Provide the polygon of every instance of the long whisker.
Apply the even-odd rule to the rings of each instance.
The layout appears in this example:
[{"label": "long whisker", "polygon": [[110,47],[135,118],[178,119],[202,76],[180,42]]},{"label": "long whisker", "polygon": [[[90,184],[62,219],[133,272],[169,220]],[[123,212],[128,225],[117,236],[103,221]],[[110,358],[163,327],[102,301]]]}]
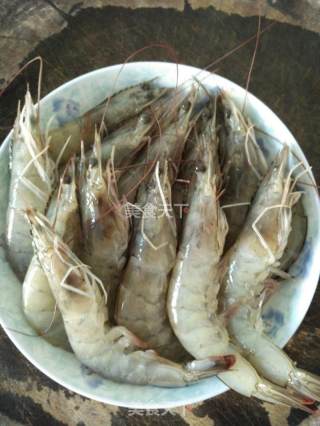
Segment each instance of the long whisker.
[{"label": "long whisker", "polygon": [[257,226],[258,223],[267,212],[273,209],[282,208],[290,209],[291,208],[289,205],[281,204],[277,204],[277,205],[266,207],[258,216],[254,221],[252,224],[252,228],[256,234],[263,247],[264,247],[268,254],[272,263],[274,263],[276,259],[275,258],[269,246],[258,229]]},{"label": "long whisker", "polygon": [[244,103],[243,102],[242,112],[244,112],[245,111],[247,99],[248,91],[252,73],[255,60],[259,44],[261,31],[261,17],[259,14],[258,19],[258,28],[257,33],[255,46],[254,51],[252,58],[248,75],[246,85]]}]

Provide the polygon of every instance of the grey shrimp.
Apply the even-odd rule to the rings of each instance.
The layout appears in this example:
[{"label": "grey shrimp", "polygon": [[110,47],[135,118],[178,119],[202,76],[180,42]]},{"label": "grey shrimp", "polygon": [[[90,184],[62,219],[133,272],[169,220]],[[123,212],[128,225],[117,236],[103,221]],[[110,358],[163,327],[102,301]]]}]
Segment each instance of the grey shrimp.
[{"label": "grey shrimp", "polygon": [[276,158],[258,191],[252,205],[244,228],[235,244],[226,255],[222,263],[221,274],[223,278],[222,293],[223,306],[225,310],[232,305],[237,305],[236,313],[229,320],[229,330],[232,335],[245,351],[249,360],[264,377],[281,386],[289,386],[310,397],[320,401],[320,381],[318,377],[296,367],[294,362],[279,348],[275,346],[263,332],[262,322],[260,316],[260,301],[264,291],[264,282],[272,273],[272,268],[277,267],[285,249],[291,229],[292,207],[298,200],[300,194],[294,191],[295,180],[291,178],[293,169],[288,174],[286,170],[289,152],[289,147],[285,147]]},{"label": "grey shrimp", "polygon": [[140,186],[137,198],[137,205],[141,210],[140,215],[142,219],[135,221],[135,231],[129,254],[129,258],[119,290],[117,298],[117,304],[116,319],[118,324],[125,326],[146,342],[161,355],[174,360],[178,360],[185,356],[186,354],[173,332],[168,319],[166,308],[166,299],[169,281],[169,275],[175,263],[177,242],[176,225],[171,202],[171,190],[170,173],[167,162],[157,162],[155,169],[149,180],[145,182]]},{"label": "grey shrimp", "polygon": [[48,154],[48,146],[47,141],[42,140],[39,135],[38,122],[38,111],[33,102],[29,91],[27,91],[25,98],[25,104],[21,112],[19,110],[14,126],[11,144],[11,157],[10,161],[11,171],[11,176],[9,192],[9,202],[7,214],[7,221],[6,240],[9,260],[14,270],[20,279],[23,279],[33,255],[32,241],[30,235],[29,225],[24,213],[26,208],[30,207],[35,208],[41,212],[45,212],[50,197],[52,192],[55,180],[55,166]]}]

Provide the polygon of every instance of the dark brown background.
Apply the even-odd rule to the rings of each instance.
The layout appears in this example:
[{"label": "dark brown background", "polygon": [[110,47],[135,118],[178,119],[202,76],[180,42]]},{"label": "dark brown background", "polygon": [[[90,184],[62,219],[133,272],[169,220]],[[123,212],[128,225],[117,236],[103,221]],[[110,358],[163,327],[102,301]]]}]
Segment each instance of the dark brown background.
[{"label": "dark brown background", "polygon": [[[18,65],[37,55],[42,55],[45,64],[43,95],[66,81],[92,69],[122,62],[137,49],[156,42],[169,43],[175,49],[179,62],[203,67],[221,56],[257,31],[257,17],[246,18],[217,11],[213,8],[194,9],[180,1],[173,3],[182,10],[150,7],[131,10],[121,7],[88,8],[80,10],[84,3],[60,1],[16,1],[0,0],[0,85],[4,86]],[[30,425],[150,425],[201,425],[206,426],[251,425],[266,426],[298,425],[307,416],[299,411],[247,399],[231,392],[192,407],[174,409],[169,412],[137,412],[93,402],[70,392],[48,379],[21,356],[1,330],[0,335],[0,426],[17,424]],[[320,177],[320,123],[319,119],[320,107],[320,38],[318,34],[286,24],[278,23],[261,38],[250,86],[250,90],[272,108],[289,127],[305,151],[318,181]],[[287,346],[287,351],[302,367],[320,375],[320,316],[318,306],[320,295],[319,290],[308,313],[298,332]],[[2,140],[12,125],[18,99],[23,97],[27,81],[35,94],[37,75],[37,65],[33,65],[18,78],[0,98],[0,139]],[[252,42],[218,65],[217,72],[244,86],[246,81],[254,46]],[[278,1],[273,5],[268,1],[264,3],[269,16],[311,27],[302,16],[296,1]],[[248,5],[255,6],[257,2],[243,0],[242,10],[231,1],[214,2],[221,8],[230,11],[248,11]],[[154,48],[140,55],[136,59],[172,60],[166,52]],[[194,7],[198,6],[207,2],[193,2]],[[312,9],[310,3],[303,16]],[[263,20],[261,25],[266,26],[270,21]],[[153,6],[158,2],[152,1],[147,6]],[[256,14],[259,8],[251,9]],[[83,2],[97,4],[104,2]]]}]

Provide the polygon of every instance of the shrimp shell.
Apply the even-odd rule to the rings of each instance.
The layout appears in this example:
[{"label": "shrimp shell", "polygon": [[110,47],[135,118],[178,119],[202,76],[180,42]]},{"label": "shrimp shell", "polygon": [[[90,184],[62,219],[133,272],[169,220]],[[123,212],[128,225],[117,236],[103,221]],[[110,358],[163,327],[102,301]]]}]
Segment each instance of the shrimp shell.
[{"label": "shrimp shell", "polygon": [[[61,314],[58,309],[47,278],[36,255],[34,255],[32,259],[22,286],[23,308],[25,314],[29,322],[38,333],[43,336],[51,343],[60,347],[69,348],[68,340],[65,332]],[[78,253],[81,239],[81,235],[79,209],[76,193],[74,166],[73,161],[68,168],[67,172],[59,187],[50,202],[47,216],[54,227],[55,231],[60,236],[68,243],[68,245]]]},{"label": "shrimp shell", "polygon": [[10,161],[11,169],[11,176],[9,192],[9,203],[7,213],[7,220],[6,239],[9,261],[19,278],[23,279],[33,256],[33,251],[29,225],[24,213],[27,208],[31,207],[36,209],[41,212],[45,212],[48,201],[51,195],[55,179],[55,171],[54,164],[48,156],[47,147],[39,137],[39,133],[37,129],[37,125],[38,116],[29,91],[26,94],[24,108],[19,112],[15,122],[11,144],[11,157]]},{"label": "shrimp shell", "polygon": [[117,298],[116,320],[118,324],[125,326],[146,342],[162,356],[175,360],[181,360],[186,354],[179,342],[172,331],[166,311],[166,298],[169,281],[169,275],[175,263],[177,242],[175,218],[172,212],[171,197],[171,186],[168,174],[168,166],[166,162],[161,164],[158,162],[149,182],[140,186],[137,200],[142,212],[142,220],[136,220],[135,233],[129,254],[129,258],[119,290]]},{"label": "shrimp shell", "polygon": [[[126,253],[129,240],[129,224],[124,205],[121,205],[118,199],[117,189],[114,175],[110,162],[108,163],[106,171],[106,178],[104,178],[101,161],[101,141],[98,133],[96,133],[95,140],[94,157],[96,165],[89,164],[86,170],[83,170],[83,175],[81,179],[80,198],[82,222],[82,227],[85,241],[84,250],[82,257],[83,261],[91,267],[93,272],[103,283],[108,294],[108,310],[112,320],[113,314],[117,287],[120,281],[120,275],[125,264],[126,260]],[[83,157],[82,162],[86,161]]]}]

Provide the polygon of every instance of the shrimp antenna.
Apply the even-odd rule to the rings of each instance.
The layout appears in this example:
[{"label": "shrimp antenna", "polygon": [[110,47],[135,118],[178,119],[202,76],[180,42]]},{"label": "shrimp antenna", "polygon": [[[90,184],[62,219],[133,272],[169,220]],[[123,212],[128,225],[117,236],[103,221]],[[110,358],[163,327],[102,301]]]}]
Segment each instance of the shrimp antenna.
[{"label": "shrimp antenna", "polygon": [[58,170],[59,165],[65,151],[71,140],[71,136],[69,136],[66,141],[63,145],[63,146],[60,151],[56,161],[56,167]]},{"label": "shrimp antenna", "polygon": [[69,159],[69,160],[64,168],[64,169],[60,178],[60,181],[58,189],[56,203],[55,212],[53,217],[52,224],[53,229],[55,229],[59,208],[60,202],[61,204],[62,189],[65,179],[66,175],[69,175],[71,178],[73,182],[74,180],[74,174],[75,160],[74,156]]},{"label": "shrimp antenna", "polygon": [[38,56],[30,60],[25,64],[16,72],[13,75],[9,80],[4,88],[0,90],[0,97],[1,97],[3,93],[7,90],[16,78],[18,76],[28,67],[33,63],[37,61],[39,61],[39,70],[38,89],[38,99],[40,99],[41,89],[41,84],[39,84],[42,80],[42,78],[43,60],[41,56]]},{"label": "shrimp antenna", "polygon": [[80,260],[52,229],[52,226],[46,217],[32,209],[28,209],[26,213],[32,227],[32,230],[39,239],[41,238],[38,231],[35,226],[32,226],[34,222],[39,224],[45,231],[50,240],[53,245],[54,251],[64,265],[69,266],[60,286],[82,295],[86,297],[91,297],[87,293],[66,283],[67,278],[71,272],[75,272],[78,276],[82,277],[92,291],[92,288],[96,285],[102,290],[105,300],[107,300],[107,293],[101,280],[97,277],[89,270],[88,266],[81,262]]},{"label": "shrimp antenna", "polygon": [[94,155],[97,161],[98,171],[99,171],[99,175],[101,178],[103,174],[102,171],[101,151],[101,139],[100,134],[95,126],[95,130],[94,149]]},{"label": "shrimp antenna", "polygon": [[[262,176],[261,175],[255,167],[252,161],[250,156],[248,143],[249,143],[250,132],[252,131],[254,126],[252,125],[250,126],[249,126],[246,132],[245,143],[244,143],[247,160],[249,165],[252,169],[254,173],[260,181],[262,178]],[[251,138],[250,139],[251,141]]]},{"label": "shrimp antenna", "polygon": [[306,174],[311,173],[313,167],[309,166],[308,167],[301,171],[294,179],[291,186],[290,191],[294,190],[293,189],[296,185],[301,177]]},{"label": "shrimp antenna", "polygon": [[242,112],[244,112],[245,111],[247,98],[249,86],[253,69],[254,64],[256,57],[257,52],[259,44],[261,32],[261,15],[259,15],[258,18],[258,28],[256,37],[256,41],[254,50],[250,66],[249,72],[247,77],[245,94],[244,103],[243,102]]},{"label": "shrimp antenna", "polygon": [[39,188],[29,180],[25,177],[25,175],[29,168],[34,164],[36,165],[37,159],[41,156],[48,150],[48,146],[41,151],[32,158],[26,165],[19,176],[18,180],[19,180],[32,192],[40,199],[44,200],[45,201],[47,200],[47,196],[46,193]]},{"label": "shrimp antenna", "polygon": [[[178,84],[178,61],[176,53],[173,47],[168,44],[160,43],[154,43],[143,47],[137,50],[127,57],[123,64],[122,64],[120,69],[114,81],[112,86],[111,93],[114,93],[115,89],[117,83],[121,73],[126,64],[131,61],[134,57],[147,50],[156,47],[167,50],[169,52],[169,56],[174,59],[177,67],[177,79],[176,88]],[[106,114],[108,110],[111,100],[112,94],[107,97],[105,108],[103,113],[99,130],[100,135],[102,133],[103,127],[105,120]]]},{"label": "shrimp antenna", "polygon": [[[287,144],[285,141],[281,141],[280,139],[273,135],[262,129],[256,125],[254,125],[255,130],[263,135],[264,135],[270,138],[282,146],[287,146]],[[310,179],[313,183],[301,182],[299,183],[302,185],[310,186],[314,188],[317,192],[319,196],[319,190],[320,186],[316,184],[314,177],[309,170],[308,175]],[[295,159],[300,162],[303,163],[303,162],[298,155],[292,149],[290,152]],[[302,167],[305,167],[304,163]]]},{"label": "shrimp antenna", "polygon": [[52,314],[49,325],[48,326],[45,330],[40,333],[39,332],[39,337],[43,337],[47,335],[50,331],[52,328],[54,324],[54,322],[56,318],[58,310],[58,306],[56,301],[55,300],[54,310],[53,308]]},{"label": "shrimp antenna", "polygon": [[192,77],[192,78],[203,90],[207,95],[210,102],[211,104],[212,100],[213,95],[212,97],[212,95],[204,84],[195,76]]},{"label": "shrimp antenna", "polygon": [[[159,192],[163,205],[165,215],[169,218],[170,218],[170,214],[169,213],[166,199],[161,185],[159,173],[160,163],[160,161],[158,161],[155,168],[155,177]],[[165,161],[165,168],[167,164]]]},{"label": "shrimp antenna", "polygon": [[[150,165],[147,170],[147,171],[131,188],[125,195],[126,198],[139,187],[142,182],[146,179],[153,169],[155,165],[158,160],[159,155],[157,154],[155,158],[149,162],[150,164]],[[149,163],[142,163],[143,166]]]},{"label": "shrimp antenna", "polygon": [[270,206],[265,208],[258,216],[254,221],[252,224],[252,228],[256,234],[263,247],[264,247],[268,254],[272,263],[274,263],[276,260],[272,251],[260,232],[257,227],[257,224],[268,211],[279,208],[280,209],[284,208],[286,209],[290,209],[291,207],[290,205],[282,204],[278,204],[276,205]]},{"label": "shrimp antenna", "polygon": [[114,160],[116,147],[114,146],[113,145],[111,152],[110,160],[111,174],[112,179],[116,193],[118,194],[118,186],[116,177],[116,173],[114,164]]},{"label": "shrimp antenna", "polygon": [[150,247],[156,251],[166,246],[167,246],[168,242],[161,243],[161,244],[157,246],[153,244],[153,243],[149,238],[145,232],[144,228],[145,224],[145,213],[144,208],[142,208],[137,205],[128,202],[126,203],[132,207],[132,208],[136,209],[142,213],[141,222],[141,233],[144,239],[150,246]]},{"label": "shrimp antenna", "polygon": [[[211,69],[216,65],[223,61],[236,52],[254,40],[256,40],[258,35],[257,32],[256,33],[247,39],[240,43],[223,55],[212,62],[210,63],[196,74],[195,76],[199,77],[204,71],[207,71]],[[259,37],[260,39],[261,35],[268,31],[272,29],[273,26],[277,24],[276,22],[271,22],[273,23],[268,24],[262,29],[260,29],[259,33]],[[180,90],[185,84],[189,82],[189,80],[187,80],[179,85]],[[209,76],[207,75],[202,79],[204,80]],[[215,72],[216,70],[212,71]]]},{"label": "shrimp antenna", "polygon": [[291,190],[291,177],[294,171],[300,167],[300,166],[304,163],[300,162],[299,163],[293,166],[290,170],[287,176],[285,183],[285,187],[283,192],[282,203],[286,199]]}]

